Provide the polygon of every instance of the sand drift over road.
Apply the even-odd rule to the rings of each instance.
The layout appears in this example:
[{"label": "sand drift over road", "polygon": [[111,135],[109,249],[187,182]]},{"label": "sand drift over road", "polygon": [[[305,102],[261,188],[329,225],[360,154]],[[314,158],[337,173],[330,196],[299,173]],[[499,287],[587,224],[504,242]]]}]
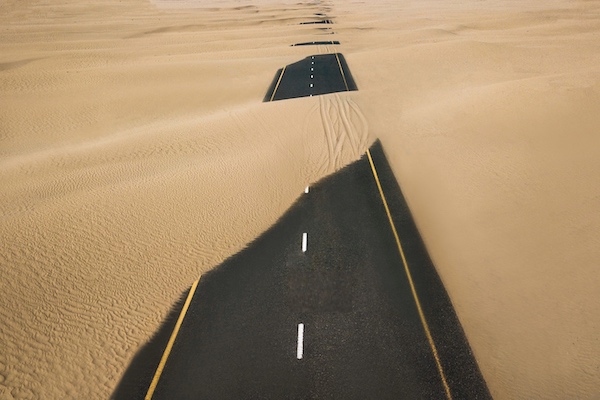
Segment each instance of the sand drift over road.
[{"label": "sand drift over road", "polygon": [[[376,137],[380,138],[427,249],[450,298],[492,395],[498,399],[529,398],[556,399],[597,397],[600,384],[599,299],[600,219],[597,173],[600,169],[600,83],[599,0],[534,2],[496,0],[327,2],[225,0],[158,2],[143,0],[11,0],[0,2],[0,280],[0,397],[23,399],[109,398],[134,358],[155,333],[190,284],[268,230],[302,194],[308,182],[316,182],[360,158]],[[262,103],[277,70],[312,55],[342,53],[360,90]],[[296,43],[337,40],[340,45],[289,46]],[[310,325],[305,325],[304,358],[309,354]],[[333,19],[335,24],[300,24],[322,18]]]}]

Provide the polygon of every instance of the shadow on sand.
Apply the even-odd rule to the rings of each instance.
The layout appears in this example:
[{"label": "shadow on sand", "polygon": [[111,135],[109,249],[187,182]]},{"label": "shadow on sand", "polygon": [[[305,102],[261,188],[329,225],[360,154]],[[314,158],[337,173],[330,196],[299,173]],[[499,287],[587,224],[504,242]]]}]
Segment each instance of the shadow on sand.
[{"label": "shadow on sand", "polygon": [[131,400],[144,399],[164,351],[175,326],[190,289],[187,289],[174,304],[163,322],[157,331],[153,336],[135,355],[110,398],[112,400]]}]

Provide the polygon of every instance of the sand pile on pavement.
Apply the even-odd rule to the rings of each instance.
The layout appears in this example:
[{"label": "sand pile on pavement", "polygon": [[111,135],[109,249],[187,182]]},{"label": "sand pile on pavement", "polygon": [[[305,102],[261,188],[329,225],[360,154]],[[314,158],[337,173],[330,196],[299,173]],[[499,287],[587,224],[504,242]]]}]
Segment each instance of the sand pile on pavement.
[{"label": "sand pile on pavement", "polygon": [[[0,303],[0,398],[108,398],[137,350],[152,336],[179,295],[200,275],[240,249],[272,224],[310,183],[357,158],[375,137],[380,137],[457,311],[489,387],[496,398],[594,398],[600,386],[599,277],[600,186],[594,183],[599,169],[600,83],[600,1],[519,2],[515,1],[396,1],[304,3],[293,1],[144,1],[11,0],[0,3]],[[356,92],[261,104],[277,69],[311,54],[339,50],[345,55],[360,91]],[[320,11],[335,19],[335,37],[310,26],[296,25]],[[336,39],[343,46],[289,47],[292,43]]]}]

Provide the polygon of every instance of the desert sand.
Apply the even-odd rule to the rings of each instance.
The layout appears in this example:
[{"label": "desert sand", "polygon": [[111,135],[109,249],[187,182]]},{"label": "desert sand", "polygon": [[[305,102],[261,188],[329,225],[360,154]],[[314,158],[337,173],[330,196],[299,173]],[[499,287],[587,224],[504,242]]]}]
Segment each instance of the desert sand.
[{"label": "desert sand", "polygon": [[[300,3],[286,0],[153,0],[7,0],[0,3],[0,343],[0,399],[108,399],[136,352],[154,333],[180,295],[199,276],[244,247],[277,220],[309,184],[357,159],[374,139],[380,138],[427,246],[448,291],[493,397],[500,399],[591,399],[600,397],[600,201],[600,1],[433,0],[348,2],[339,0]],[[343,52],[360,91],[262,104],[262,99],[277,69],[313,53]],[[317,11],[334,18],[335,37],[301,23]],[[288,47],[292,43],[336,39],[342,46]]]}]

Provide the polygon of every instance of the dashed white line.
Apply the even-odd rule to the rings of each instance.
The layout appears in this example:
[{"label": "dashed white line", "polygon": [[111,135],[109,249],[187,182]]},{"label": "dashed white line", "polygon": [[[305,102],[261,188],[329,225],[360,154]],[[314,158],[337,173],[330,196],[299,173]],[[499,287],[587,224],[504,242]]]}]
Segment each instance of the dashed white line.
[{"label": "dashed white line", "polygon": [[305,189],[304,193],[305,191],[305,193],[309,193],[309,186],[306,186]]},{"label": "dashed white line", "polygon": [[314,77],[313,73],[312,75],[311,73],[310,78],[313,79]]},{"label": "dashed white line", "polygon": [[311,82],[310,87],[312,88],[314,86]]},{"label": "dashed white line", "polygon": [[311,67],[311,71],[314,71],[314,69],[315,68]]},{"label": "dashed white line", "polygon": [[298,324],[298,329],[297,350],[297,359],[302,359],[303,357],[303,345],[304,329],[304,325],[305,324],[302,323]]},{"label": "dashed white line", "polygon": [[305,252],[306,252],[307,246],[307,233],[305,232],[302,237],[302,251]]}]

